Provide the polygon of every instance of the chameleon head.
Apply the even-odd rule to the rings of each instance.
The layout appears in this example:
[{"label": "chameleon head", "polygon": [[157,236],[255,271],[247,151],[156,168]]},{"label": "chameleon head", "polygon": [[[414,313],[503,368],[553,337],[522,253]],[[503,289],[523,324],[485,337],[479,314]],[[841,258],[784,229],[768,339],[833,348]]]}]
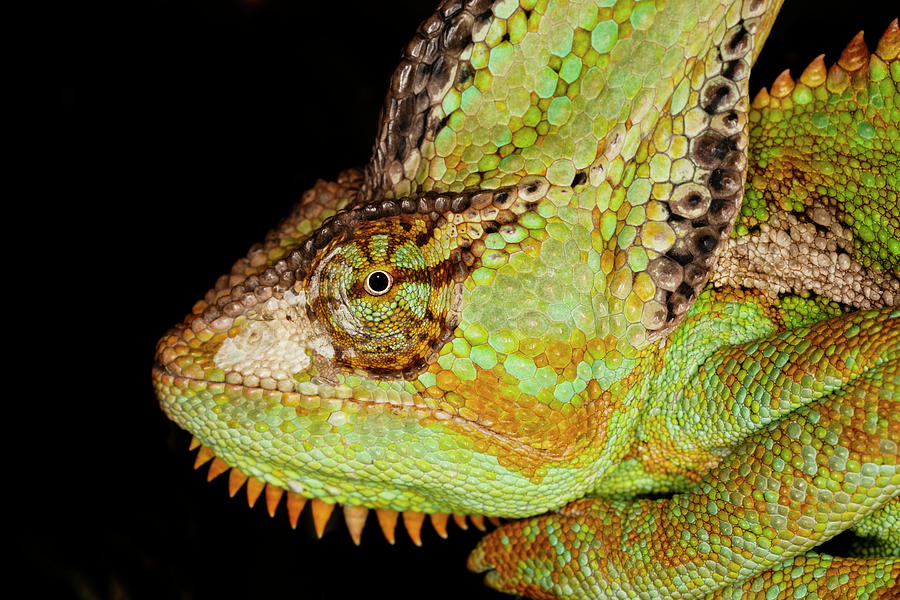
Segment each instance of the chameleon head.
[{"label": "chameleon head", "polygon": [[[594,482],[628,453],[652,354],[683,318],[710,275],[740,208],[747,162],[747,80],[757,40],[765,36],[779,1],[644,4],[623,24],[614,9],[589,3],[547,3],[544,13],[504,2],[447,3],[418,32],[393,80],[373,158],[364,176],[355,170],[309,191],[289,218],[196,305],[192,314],[159,342],[154,379],[164,410],[229,467],[304,497],[384,509],[518,517],[540,513],[594,490]],[[431,38],[443,41],[437,66],[417,67]]]},{"label": "chameleon head", "polygon": [[[350,173],[334,184],[319,184],[263,246],[254,249],[196,305],[191,315],[159,342],[153,379],[164,411],[229,465],[254,478],[308,497],[368,507],[465,514],[515,516],[557,506],[589,489],[593,476],[615,457],[606,456],[610,389],[602,389],[595,376],[600,368],[627,373],[629,360],[614,350],[617,340],[598,331],[591,291],[603,283],[585,263],[567,267],[563,277],[557,273],[567,252],[581,255],[574,242],[544,241],[543,219],[534,211],[550,188],[541,178],[530,178],[516,186],[456,195],[425,194],[415,199],[356,203],[358,178]],[[627,432],[627,411],[620,412],[611,431]]]}]

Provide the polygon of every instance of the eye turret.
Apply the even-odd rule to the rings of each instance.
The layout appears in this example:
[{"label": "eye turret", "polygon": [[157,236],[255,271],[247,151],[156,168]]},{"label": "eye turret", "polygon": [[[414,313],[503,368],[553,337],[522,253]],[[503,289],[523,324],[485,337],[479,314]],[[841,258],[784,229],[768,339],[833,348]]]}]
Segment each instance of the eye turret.
[{"label": "eye turret", "polygon": [[446,248],[446,239],[430,218],[416,215],[398,215],[359,224],[349,235],[333,239],[320,250],[308,280],[308,301],[316,320],[324,326],[335,349],[335,362],[345,367],[367,370],[373,376],[409,376],[427,367],[428,362],[442,346],[455,325],[456,299],[461,292],[460,284],[452,278],[459,269],[459,259]]}]

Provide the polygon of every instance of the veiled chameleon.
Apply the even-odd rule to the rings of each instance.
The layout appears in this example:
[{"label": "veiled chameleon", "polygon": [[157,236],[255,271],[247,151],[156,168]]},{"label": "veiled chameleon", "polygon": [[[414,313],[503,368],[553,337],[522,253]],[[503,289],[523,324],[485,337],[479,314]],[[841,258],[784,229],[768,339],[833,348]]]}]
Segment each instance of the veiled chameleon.
[{"label": "veiled chameleon", "polygon": [[[696,596],[742,588],[770,597],[851,596],[860,582],[886,591],[897,579],[897,535],[898,349],[897,52],[900,35],[894,20],[872,56],[856,38],[831,69],[815,60],[796,82],[786,75],[750,103],[747,78],[780,2],[740,2],[444,2],[411,41],[392,80],[371,163],[311,189],[288,219],[197,304],[188,319],[159,342],[154,379],[163,409],[197,438],[214,474],[233,466],[231,481],[277,502],[285,489],[292,519],[310,497],[318,524],[338,501],[356,537],[370,507],[391,533],[400,510],[414,540],[427,513],[440,531],[451,513],[519,518],[489,535],[469,560],[495,586],[537,597]],[[858,524],[878,558],[857,562],[804,553],[838,532]]]}]

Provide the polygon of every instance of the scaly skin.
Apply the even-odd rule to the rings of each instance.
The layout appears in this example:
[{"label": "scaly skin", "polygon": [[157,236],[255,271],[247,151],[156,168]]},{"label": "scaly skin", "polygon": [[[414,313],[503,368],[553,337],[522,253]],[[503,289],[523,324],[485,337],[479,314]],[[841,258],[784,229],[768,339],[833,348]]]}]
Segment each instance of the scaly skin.
[{"label": "scaly skin", "polygon": [[[282,224],[233,268],[158,345],[154,381],[163,410],[202,445],[197,464],[212,459],[210,477],[229,469],[233,492],[245,482],[251,503],[265,490],[271,511],[285,492],[292,523],[309,497],[319,531],[338,502],[356,539],[370,507],[390,537],[399,512],[415,541],[426,513],[441,531],[449,513],[517,518],[486,536],[468,561],[497,589],[538,598],[890,597],[900,578],[898,518],[900,418],[900,215],[897,198],[900,145],[900,30],[895,19],[871,56],[858,36],[830,70],[817,58],[796,82],[786,73],[750,103],[746,78],[781,4],[780,0],[465,2],[465,10],[449,0],[418,30],[392,80],[373,157],[368,167],[316,185]],[[859,535],[854,559],[814,553],[814,547],[851,527]]]}]

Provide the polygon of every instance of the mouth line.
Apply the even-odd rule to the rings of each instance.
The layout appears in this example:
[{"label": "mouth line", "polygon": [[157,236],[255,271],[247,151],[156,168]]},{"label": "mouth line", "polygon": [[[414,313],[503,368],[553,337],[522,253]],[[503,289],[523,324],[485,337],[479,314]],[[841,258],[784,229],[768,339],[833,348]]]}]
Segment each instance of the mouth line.
[{"label": "mouth line", "polygon": [[419,417],[430,416],[439,421],[453,421],[483,430],[484,425],[435,407],[424,404],[408,404],[373,398],[367,399],[350,396],[346,397],[325,397],[314,394],[306,394],[298,390],[294,381],[290,390],[247,385],[243,383],[228,382],[227,378],[223,381],[218,381],[172,372],[165,365],[155,362],[152,369],[152,376],[154,380],[163,379],[170,379],[180,388],[179,382],[220,386],[232,389],[239,389],[254,394],[280,393],[293,395],[299,398],[315,398],[325,402],[348,402],[354,405],[365,407],[372,406],[384,406],[403,411],[425,411],[430,415],[414,415]]},{"label": "mouth line", "polygon": [[[335,507],[340,506],[351,539],[358,546],[361,542],[361,535],[370,512],[374,512],[380,530],[391,545],[395,543],[395,531],[398,521],[402,521],[405,530],[415,545],[422,546],[421,530],[425,521],[429,520],[439,537],[446,539],[448,522],[452,520],[459,529],[469,530],[468,520],[478,531],[487,532],[486,521],[495,526],[520,518],[489,516],[479,513],[423,512],[345,504],[333,499],[309,497],[283,486],[271,483],[245,473],[235,466],[230,465],[196,437],[192,437],[190,450],[199,449],[194,464],[195,470],[209,463],[207,482],[228,472],[228,494],[233,498],[245,485],[248,505],[252,508],[260,496],[265,495],[267,511],[273,518],[283,498],[291,528],[296,528],[299,517],[308,503],[316,535],[321,538]],[[201,384],[242,390],[256,394],[274,393],[291,394],[300,398],[304,394],[255,388],[173,373],[162,364],[155,362],[152,369],[153,381],[184,388]],[[362,401],[356,398],[330,399],[316,398],[321,401],[348,402],[356,405],[383,406],[398,415],[419,411],[424,418],[434,413],[435,409],[425,406],[410,406],[386,402]],[[492,431],[481,425],[463,418],[449,416],[451,420],[475,430],[486,436],[491,436],[532,455],[550,453],[524,444]]]},{"label": "mouth line", "polygon": [[515,453],[552,460],[565,459],[567,452],[534,447],[509,436],[493,430],[485,424],[424,404],[406,404],[393,402],[388,399],[364,399],[352,396],[327,398],[311,394],[304,394],[296,389],[289,390],[269,389],[257,386],[248,386],[241,383],[231,383],[227,381],[216,381],[175,373],[159,362],[155,362],[152,371],[153,380],[169,380],[178,387],[186,387],[192,384],[204,384],[210,386],[222,386],[222,389],[238,389],[252,396],[273,393],[288,394],[297,398],[289,400],[298,406],[302,406],[305,399],[315,399],[322,403],[334,403],[335,410],[340,410],[345,402],[368,411],[378,407],[388,408],[395,416],[411,416],[420,420],[429,418],[439,423],[451,423],[474,430],[483,436],[495,439]]}]

